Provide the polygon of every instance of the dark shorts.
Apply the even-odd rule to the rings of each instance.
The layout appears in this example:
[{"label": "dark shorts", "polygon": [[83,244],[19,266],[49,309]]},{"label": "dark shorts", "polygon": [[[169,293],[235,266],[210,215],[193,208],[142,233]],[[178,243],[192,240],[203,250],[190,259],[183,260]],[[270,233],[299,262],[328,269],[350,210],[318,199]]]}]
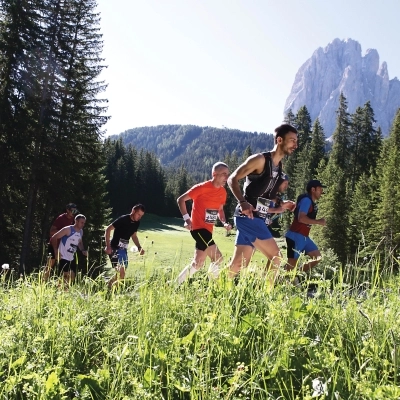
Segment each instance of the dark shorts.
[{"label": "dark shorts", "polygon": [[123,266],[126,269],[128,266],[128,258],[127,249],[116,248],[112,248],[112,252],[109,256],[113,269],[114,268]]},{"label": "dark shorts", "polygon": [[195,248],[199,250],[204,251],[210,246],[215,245],[215,243],[212,237],[212,233],[206,229],[202,228],[202,229],[193,230],[192,229],[191,234],[194,239],[196,243]]},{"label": "dark shorts", "polygon": [[73,260],[69,261],[64,259],[61,259],[59,262],[59,268],[60,272],[64,273],[72,271],[76,274],[77,268],[77,264],[75,256],[74,256]]},{"label": "dark shorts", "polygon": [[287,250],[287,257],[290,258],[297,259],[300,255],[303,251],[306,255],[313,251],[318,250],[318,248],[314,242],[310,238],[299,233],[293,232],[289,230],[286,234]]},{"label": "dark shorts", "polygon": [[51,254],[51,259],[55,259],[54,249],[51,243],[49,243],[47,248],[47,252],[46,257],[50,254]]}]

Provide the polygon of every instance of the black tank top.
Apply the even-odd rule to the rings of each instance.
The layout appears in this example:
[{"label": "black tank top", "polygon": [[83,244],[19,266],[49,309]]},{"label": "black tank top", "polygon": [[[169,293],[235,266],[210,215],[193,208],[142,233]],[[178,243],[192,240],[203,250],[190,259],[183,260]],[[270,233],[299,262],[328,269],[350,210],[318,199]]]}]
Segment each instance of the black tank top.
[{"label": "black tank top", "polygon": [[249,174],[246,178],[243,189],[243,193],[246,200],[255,207],[257,202],[257,197],[262,197],[270,199],[275,198],[279,187],[279,185],[277,185],[278,181],[282,174],[282,165],[280,161],[278,165],[278,170],[274,177],[273,170],[274,170],[272,162],[271,152],[264,152],[263,155],[265,159],[265,163],[263,171],[259,174]]},{"label": "black tank top", "polygon": [[[271,152],[262,152],[265,159],[265,163],[263,171],[259,174],[249,174],[246,178],[243,189],[243,194],[247,202],[249,202],[255,209],[257,202],[257,198],[261,197],[269,199],[274,199],[282,182],[282,164],[280,161],[278,165],[278,170],[276,174],[273,174],[274,170],[271,156]],[[235,216],[240,216],[240,204],[236,207]],[[258,213],[254,213],[255,217]]]}]

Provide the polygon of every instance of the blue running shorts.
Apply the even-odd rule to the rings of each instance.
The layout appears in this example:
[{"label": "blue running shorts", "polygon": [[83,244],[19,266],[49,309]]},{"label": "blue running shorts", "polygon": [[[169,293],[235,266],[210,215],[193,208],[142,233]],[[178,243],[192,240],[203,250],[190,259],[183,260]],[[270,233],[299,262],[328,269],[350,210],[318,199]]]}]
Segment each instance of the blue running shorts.
[{"label": "blue running shorts", "polygon": [[289,230],[285,235],[287,244],[287,257],[290,258],[297,259],[302,252],[308,254],[313,251],[318,250],[318,248],[312,239],[299,233],[293,232]]},{"label": "blue running shorts", "polygon": [[237,230],[236,236],[235,245],[247,245],[252,246],[256,239],[263,240],[269,239],[273,238],[272,234],[265,223],[263,219],[256,217],[252,219],[244,216],[234,217],[234,222],[236,226]]},{"label": "blue running shorts", "polygon": [[118,249],[112,248],[112,252],[109,256],[113,268],[120,266],[124,267],[126,269],[128,266],[128,258],[127,249],[117,248]]}]

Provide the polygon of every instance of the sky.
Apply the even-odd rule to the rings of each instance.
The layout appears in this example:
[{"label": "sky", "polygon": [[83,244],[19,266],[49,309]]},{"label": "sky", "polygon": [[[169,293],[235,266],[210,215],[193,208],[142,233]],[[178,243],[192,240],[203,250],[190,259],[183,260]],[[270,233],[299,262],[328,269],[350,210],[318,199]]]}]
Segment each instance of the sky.
[{"label": "sky", "polygon": [[104,42],[103,56],[107,67],[99,77],[109,85],[102,97],[108,99],[108,115],[112,116],[105,126],[106,135],[117,134],[135,127],[176,124],[186,124],[271,133],[283,121],[283,110],[298,70],[317,48],[326,46],[336,38],[342,39],[350,38],[360,42],[363,56],[368,48],[377,49],[381,63],[387,61],[389,78],[400,77],[400,31],[398,24],[400,13],[400,0],[251,0],[97,0],[101,18],[100,27]]}]

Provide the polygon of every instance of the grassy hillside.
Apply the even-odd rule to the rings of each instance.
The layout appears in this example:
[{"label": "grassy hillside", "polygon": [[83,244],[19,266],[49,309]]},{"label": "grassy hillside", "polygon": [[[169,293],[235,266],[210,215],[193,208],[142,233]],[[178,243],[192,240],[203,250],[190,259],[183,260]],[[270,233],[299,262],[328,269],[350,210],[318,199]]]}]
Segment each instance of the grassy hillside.
[{"label": "grassy hillside", "polygon": [[[399,279],[379,269],[379,264],[373,260],[368,265],[352,267],[353,274],[346,275],[328,254],[313,279],[319,290],[308,298],[306,288],[290,285],[290,278],[282,279],[271,294],[267,291],[260,270],[261,259],[257,257],[236,286],[223,275],[217,281],[209,281],[205,274],[200,274],[192,284],[185,284],[178,288],[169,282],[191,257],[194,243],[179,219],[160,219],[146,215],[139,236],[147,254],[142,257],[130,252],[129,279],[109,293],[102,278],[96,281],[81,279],[67,292],[59,290],[56,280],[44,285],[38,276],[15,282],[0,281],[0,354],[0,396],[4,399],[118,399],[220,400],[249,399],[254,400],[291,399],[398,399],[400,395],[399,343],[400,331]],[[233,237],[225,237],[221,229],[216,229],[216,240],[227,258],[231,255]]]}]

